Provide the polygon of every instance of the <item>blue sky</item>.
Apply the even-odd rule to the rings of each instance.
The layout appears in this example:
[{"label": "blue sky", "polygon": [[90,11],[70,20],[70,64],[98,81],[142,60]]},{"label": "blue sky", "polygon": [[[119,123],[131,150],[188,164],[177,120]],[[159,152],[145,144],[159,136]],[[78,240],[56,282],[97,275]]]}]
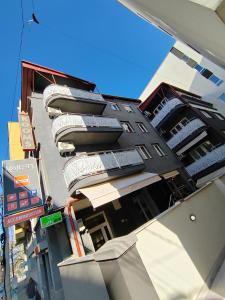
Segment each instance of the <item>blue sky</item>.
[{"label": "blue sky", "polygon": [[[165,57],[174,42],[172,38],[138,17],[122,6],[115,0],[34,0],[36,17],[40,20],[40,25],[26,22],[31,18],[32,10],[32,0],[23,0],[25,26],[24,31],[21,58],[39,64],[43,65],[95,82],[100,92],[130,97],[138,97],[145,86]],[[1,42],[0,53],[1,61],[0,74],[2,107],[0,116],[1,128],[0,160],[8,159],[7,136],[7,123],[11,118],[12,105],[14,102],[13,111],[13,120],[17,120],[17,107],[20,96],[20,75],[14,98],[14,91],[18,59],[19,39],[21,27],[21,17],[20,0],[8,0],[1,3],[0,18],[0,32]]]}]

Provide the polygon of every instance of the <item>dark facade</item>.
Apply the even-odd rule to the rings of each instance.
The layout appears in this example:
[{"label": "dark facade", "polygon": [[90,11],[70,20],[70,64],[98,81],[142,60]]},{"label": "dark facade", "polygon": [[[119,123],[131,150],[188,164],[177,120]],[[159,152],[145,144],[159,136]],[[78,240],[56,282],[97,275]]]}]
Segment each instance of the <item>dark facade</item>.
[{"label": "dark facade", "polygon": [[163,83],[155,90],[153,94],[148,97],[145,102],[140,105],[140,108],[148,119],[178,158],[184,165],[188,174],[196,181],[201,180],[206,183],[207,176],[221,169],[225,164],[225,121],[223,116],[214,108],[212,104],[206,102],[199,96]]},{"label": "dark facade", "polygon": [[[76,78],[65,76],[44,68],[35,73],[35,67],[33,77],[30,75],[30,92],[22,97],[22,108],[30,114],[37,149],[26,156],[37,157],[41,185],[43,196],[48,202],[50,211],[61,210],[64,215],[63,222],[43,231],[40,227],[39,221],[35,226],[36,242],[40,246],[41,252],[37,259],[33,259],[32,243],[29,247],[31,268],[34,272],[39,263],[38,281],[43,291],[44,299],[63,299],[61,282],[57,264],[73,253],[77,255],[74,245],[74,234],[78,236],[83,254],[87,254],[100,248],[107,240],[127,234],[134,230],[166,209],[176,201],[181,199],[193,191],[193,187],[181,163],[148,120],[139,109],[140,101],[134,99],[95,93],[95,84]],[[92,206],[92,202],[87,197],[83,189],[98,186],[101,193],[101,187],[108,182],[119,194],[110,201],[105,201],[102,205]],[[130,192],[128,187],[125,192],[121,192],[116,184],[132,177],[133,182],[142,176],[148,176],[148,180],[155,178],[152,183],[142,184]],[[30,72],[28,63],[26,72],[28,79]],[[54,79],[54,83],[50,85],[51,74]],[[29,81],[22,89],[27,89]],[[68,213],[71,207],[73,212]]]}]

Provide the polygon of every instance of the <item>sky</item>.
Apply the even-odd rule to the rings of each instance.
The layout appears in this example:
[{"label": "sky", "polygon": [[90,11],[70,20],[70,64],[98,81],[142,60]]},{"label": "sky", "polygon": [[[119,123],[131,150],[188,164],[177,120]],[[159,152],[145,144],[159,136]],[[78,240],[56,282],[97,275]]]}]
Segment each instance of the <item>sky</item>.
[{"label": "sky", "polygon": [[20,97],[21,87],[20,75],[21,71],[19,64],[18,76],[16,76],[18,63],[20,58],[70,74],[96,83],[99,91],[104,93],[136,98],[140,95],[142,91],[159,66],[174,43],[173,39],[142,19],[138,17],[114,0],[33,0],[35,14],[39,21],[39,25],[29,21],[33,11],[32,0],[22,0],[24,25],[21,54],[19,59],[20,38],[22,25],[21,0],[9,0],[1,2],[0,15],[0,55],[1,59],[0,66],[0,80],[2,109],[0,115],[0,132],[1,136],[0,151],[0,160],[8,159],[8,150],[7,121],[17,121],[17,108]]}]

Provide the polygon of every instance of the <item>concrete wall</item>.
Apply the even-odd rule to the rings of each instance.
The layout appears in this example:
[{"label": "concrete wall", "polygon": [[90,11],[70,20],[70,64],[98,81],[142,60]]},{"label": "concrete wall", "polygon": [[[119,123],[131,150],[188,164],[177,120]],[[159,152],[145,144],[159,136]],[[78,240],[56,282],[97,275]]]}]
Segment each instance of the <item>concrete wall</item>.
[{"label": "concrete wall", "polygon": [[[225,82],[218,86],[209,80],[204,77],[198,72],[193,68],[192,68],[183,61],[170,52],[169,52],[165,59],[154,75],[151,79],[140,96],[140,99],[143,101],[151,94],[160,83],[164,82],[175,86],[180,88],[197,94],[203,97],[204,100],[213,103],[218,110],[225,115],[225,105],[223,101],[219,98],[225,90]],[[203,67],[208,69],[221,79],[225,81],[225,70],[219,66],[215,64],[188,46],[178,41],[175,43],[174,47],[178,49],[188,56],[194,60]]]},{"label": "concrete wall", "polygon": [[[207,281],[208,286],[224,258],[225,252],[225,239],[223,231],[225,227],[225,220],[224,216],[225,208],[225,187],[221,181],[216,181],[196,192],[182,203],[162,214],[156,219],[136,231],[137,240],[136,247],[156,291],[160,299],[170,300],[179,299],[196,299],[196,297]],[[190,215],[196,215],[196,221],[190,221]]]}]

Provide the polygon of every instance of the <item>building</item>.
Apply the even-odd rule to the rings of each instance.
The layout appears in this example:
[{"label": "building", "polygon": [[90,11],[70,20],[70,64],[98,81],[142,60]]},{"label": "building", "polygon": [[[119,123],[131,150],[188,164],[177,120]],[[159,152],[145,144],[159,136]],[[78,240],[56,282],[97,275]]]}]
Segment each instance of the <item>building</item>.
[{"label": "building", "polygon": [[179,42],[176,42],[161,65],[153,76],[140,96],[140,98],[143,102],[162,82],[172,85],[201,96],[206,101],[211,103],[225,116],[225,69],[213,63],[202,55],[183,43]]},{"label": "building", "polygon": [[163,83],[140,105],[141,109],[153,125],[165,140],[167,144],[185,166],[186,170],[193,180],[197,182],[197,186],[201,186],[216,177],[224,174],[225,170],[225,118],[214,108],[212,104],[204,101],[201,97],[197,95],[167,84]]},{"label": "building", "polygon": [[207,58],[222,67],[225,67],[225,46],[223,41],[225,34],[225,0],[169,0],[118,0],[124,5],[132,11],[146,20],[174,37],[178,40],[183,42],[190,46]]},{"label": "building", "polygon": [[169,207],[176,201],[182,199],[193,191],[194,187],[190,178],[180,162],[139,109],[140,100],[96,93],[94,83],[84,80],[41,66],[26,62],[22,62],[22,91],[20,113],[29,114],[36,146],[36,150],[26,152],[25,158],[34,157],[37,161],[41,186],[47,214],[59,211],[63,213],[63,221],[46,229],[41,228],[39,219],[33,219],[22,225],[25,232],[25,242],[28,261],[28,272],[38,283],[38,288],[42,295],[43,299],[63,299],[63,293],[58,264],[64,262],[72,253],[74,257],[80,257],[96,251],[108,240],[128,234]]}]

